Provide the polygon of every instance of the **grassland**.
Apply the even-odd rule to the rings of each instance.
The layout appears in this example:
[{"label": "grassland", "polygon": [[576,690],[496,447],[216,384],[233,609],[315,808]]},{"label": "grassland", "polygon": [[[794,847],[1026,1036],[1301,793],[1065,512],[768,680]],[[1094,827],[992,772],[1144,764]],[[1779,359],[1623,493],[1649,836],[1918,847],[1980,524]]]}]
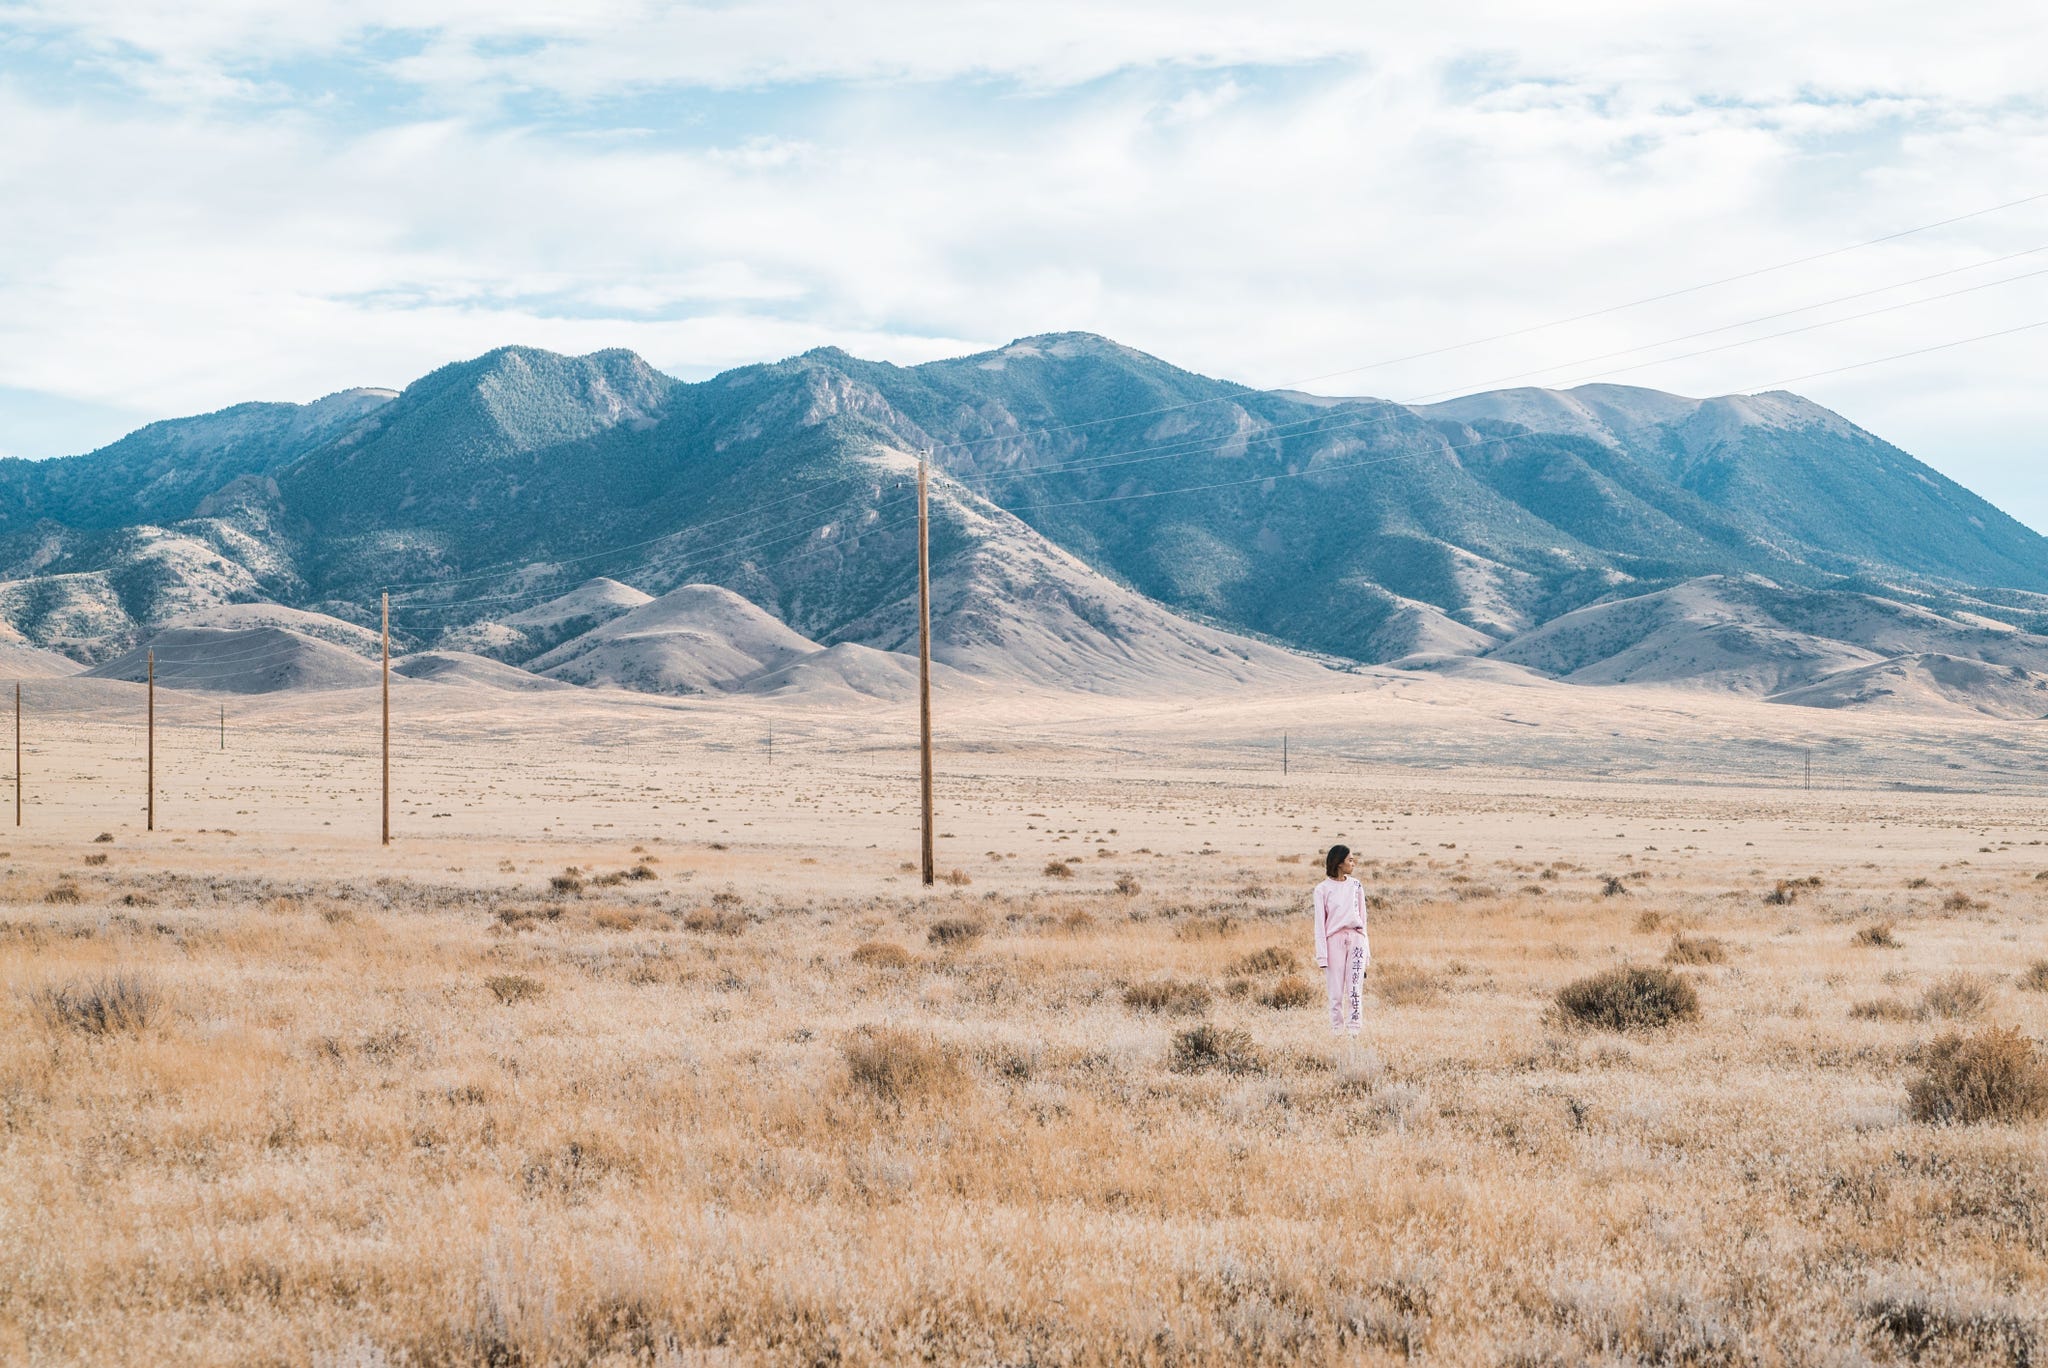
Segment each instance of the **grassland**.
[{"label": "grassland", "polygon": [[[1382,854],[1365,871],[1377,900],[1368,1034],[1356,1049],[1329,1037],[1319,999],[1281,985],[1308,976],[1304,852],[1181,857],[1096,845],[1062,879],[1033,858],[976,861],[931,897],[873,877],[837,896],[719,864],[711,845],[595,849],[569,871],[530,846],[463,843],[461,868],[362,879],[172,849],[164,836],[28,844],[11,853],[0,899],[0,1359],[89,1364],[1072,1363],[2031,1363],[2048,1347],[2048,1125],[2038,1118],[1938,1126],[1914,1119],[1911,1090],[1943,1031],[2048,1033],[2047,934],[2031,869],[1927,864],[1919,888],[1894,865],[1762,868],[1680,867],[1667,852],[1595,865],[1552,850]],[[1625,1032],[1575,1026],[1555,1005],[1564,984],[1616,965],[1666,962],[1698,995],[1696,1018]]]}]

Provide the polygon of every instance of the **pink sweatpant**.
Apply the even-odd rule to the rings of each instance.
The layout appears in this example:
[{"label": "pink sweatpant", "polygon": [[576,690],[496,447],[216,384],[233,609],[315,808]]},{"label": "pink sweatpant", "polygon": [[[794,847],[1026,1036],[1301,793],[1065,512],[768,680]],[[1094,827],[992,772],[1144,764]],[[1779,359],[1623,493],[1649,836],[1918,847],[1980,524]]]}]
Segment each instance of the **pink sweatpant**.
[{"label": "pink sweatpant", "polygon": [[1332,1031],[1356,1035],[1362,1031],[1362,993],[1366,962],[1366,943],[1364,935],[1356,930],[1341,930],[1330,933],[1327,940],[1328,960],[1326,968],[1326,983],[1330,1006]]}]

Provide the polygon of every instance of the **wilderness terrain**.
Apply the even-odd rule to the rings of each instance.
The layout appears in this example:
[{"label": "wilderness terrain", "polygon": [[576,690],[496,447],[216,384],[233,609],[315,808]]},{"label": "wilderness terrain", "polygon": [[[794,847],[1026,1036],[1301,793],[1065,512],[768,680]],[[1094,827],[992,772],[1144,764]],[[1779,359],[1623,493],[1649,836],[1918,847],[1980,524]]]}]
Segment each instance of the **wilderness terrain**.
[{"label": "wilderness terrain", "polygon": [[[0,868],[0,1353],[30,1363],[1044,1363],[2033,1363],[2048,1346],[2048,1118],[1942,1114],[1953,1041],[2048,1070],[2040,748],[2024,722],[1769,706],[1737,695],[1614,684],[1596,715],[1581,688],[1491,664],[1501,674],[1380,671],[1280,693],[1161,699],[1022,693],[959,676],[940,686],[938,888],[916,887],[915,707],[874,699],[395,681],[397,839],[377,845],[376,691],[159,692],[157,831],[143,830],[141,689],[118,679],[43,680],[26,690],[26,810]],[[1330,840],[1355,845],[1374,904],[1366,1036],[1353,1048],[1327,1034],[1304,909]],[[1559,1001],[1566,986],[1617,967],[1670,972],[1697,997],[1696,1016],[1623,1030],[1576,1019]]]}]

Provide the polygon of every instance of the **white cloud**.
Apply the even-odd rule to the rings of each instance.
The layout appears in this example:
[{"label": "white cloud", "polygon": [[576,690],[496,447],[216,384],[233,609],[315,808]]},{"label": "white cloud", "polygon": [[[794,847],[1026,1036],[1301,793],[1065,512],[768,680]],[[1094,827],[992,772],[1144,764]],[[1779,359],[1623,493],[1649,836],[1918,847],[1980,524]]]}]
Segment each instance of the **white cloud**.
[{"label": "white cloud", "polygon": [[[70,0],[0,9],[18,53],[127,82],[128,97],[58,98],[19,60],[0,92],[0,386],[159,414],[409,379],[442,362],[515,340],[567,350],[626,345],[688,374],[830,344],[907,363],[1043,330],[1091,328],[1196,369],[1267,385],[1543,322],[2048,189],[2048,107],[2036,61],[2048,22],[2025,6],[1931,19],[1920,5],[1729,4],[1705,27],[1696,6],[1403,7],[1086,4],[862,7],[857,23],[821,0],[735,6],[527,3],[167,4]],[[2048,242],[2048,202],[1656,306],[1319,385],[1402,397],[1676,335]],[[1809,391],[2048,526],[2048,492],[2030,471],[2047,334],[1819,381]],[[2048,315],[2048,288],[2037,282],[1624,377],[1689,392],[1739,388]],[[313,88],[293,66],[324,61],[364,71],[382,93],[330,105],[277,93]],[[570,124],[508,116],[522,93],[570,102]],[[711,116],[701,130],[661,107],[608,99],[655,91]],[[1966,396],[1967,418],[1941,422],[1941,395]]]}]

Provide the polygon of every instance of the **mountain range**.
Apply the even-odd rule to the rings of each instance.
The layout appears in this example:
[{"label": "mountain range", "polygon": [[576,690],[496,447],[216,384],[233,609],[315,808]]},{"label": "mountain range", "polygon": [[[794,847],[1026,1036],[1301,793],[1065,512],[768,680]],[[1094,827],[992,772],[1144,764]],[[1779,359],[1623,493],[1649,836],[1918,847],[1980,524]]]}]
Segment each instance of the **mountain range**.
[{"label": "mountain range", "polygon": [[[257,658],[278,631],[359,656],[386,591],[398,648],[441,660],[418,677],[551,681],[671,691],[742,688],[791,670],[781,686],[892,695],[914,637],[916,453],[930,452],[935,657],[964,675],[1118,693],[1306,678],[1332,665],[1442,669],[1479,656],[1571,682],[1708,687],[1825,706],[1931,706],[2040,717],[2048,703],[2048,542],[1966,489],[1837,414],[1788,392],[1695,399],[1617,385],[1502,390],[1423,406],[1255,390],[1198,375],[1092,334],[1052,334],[964,357],[903,368],[826,349],[685,384],[623,350],[573,357],[513,346],[437,370],[401,390],[355,388],[306,405],[252,404],[151,425],[87,456],[0,464],[0,629],[24,660],[55,670],[48,654],[128,675],[125,653],[160,636],[170,659]],[[309,649],[307,678],[349,673]]]}]

